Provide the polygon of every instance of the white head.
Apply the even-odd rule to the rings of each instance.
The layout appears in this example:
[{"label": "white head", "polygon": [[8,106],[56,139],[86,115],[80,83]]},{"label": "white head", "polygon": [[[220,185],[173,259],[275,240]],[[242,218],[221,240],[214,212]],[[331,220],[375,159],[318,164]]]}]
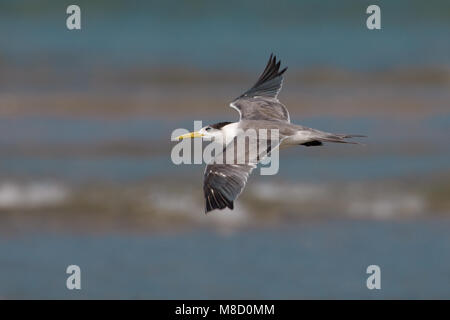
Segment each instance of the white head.
[{"label": "white head", "polygon": [[176,138],[180,140],[187,138],[195,138],[199,137],[213,140],[218,141],[221,139],[227,138],[230,134],[229,125],[234,123],[228,122],[222,122],[210,125],[209,125],[202,128],[198,131],[185,134]]}]

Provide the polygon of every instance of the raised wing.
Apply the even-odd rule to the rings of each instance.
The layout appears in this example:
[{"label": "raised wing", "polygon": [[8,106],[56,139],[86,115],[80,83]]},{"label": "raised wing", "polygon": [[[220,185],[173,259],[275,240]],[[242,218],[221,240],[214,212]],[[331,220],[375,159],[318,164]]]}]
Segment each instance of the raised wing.
[{"label": "raised wing", "polygon": [[[203,189],[206,205],[205,209],[206,213],[215,209],[223,209],[227,207],[233,209],[234,205],[233,202],[242,192],[249,176],[259,161],[265,157],[272,150],[279,145],[279,140],[269,140],[264,143],[256,139],[245,139],[245,149],[239,147],[238,136],[224,148],[222,153],[216,156],[214,160],[205,168]],[[230,153],[232,158],[230,160]]]},{"label": "raised wing", "polygon": [[240,119],[251,120],[267,120],[290,121],[288,110],[277,98],[282,86],[283,78],[283,74],[287,69],[286,67],[280,71],[280,66],[281,62],[276,60],[276,56],[271,55],[265,69],[255,84],[248,90],[232,102],[230,106],[237,110],[240,114]]},{"label": "raised wing", "polygon": [[290,122],[289,114],[287,108],[277,100],[272,98],[260,97],[250,98],[241,98],[230,104],[230,106],[239,111],[240,115],[240,120],[268,120],[283,121]]}]

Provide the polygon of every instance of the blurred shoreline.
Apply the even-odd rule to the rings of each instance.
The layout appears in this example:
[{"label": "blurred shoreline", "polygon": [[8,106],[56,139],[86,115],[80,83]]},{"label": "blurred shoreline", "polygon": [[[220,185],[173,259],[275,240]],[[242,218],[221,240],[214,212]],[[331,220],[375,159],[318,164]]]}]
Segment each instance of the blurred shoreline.
[{"label": "blurred shoreline", "polygon": [[448,197],[450,186],[450,171],[446,174],[432,177],[405,178],[392,180],[314,183],[300,182],[283,182],[275,177],[269,181],[261,181],[255,176],[250,182],[246,192],[237,201],[235,210],[218,211],[205,215],[203,209],[203,201],[201,187],[201,176],[193,177],[196,182],[181,178],[174,182],[163,179],[153,178],[152,182],[73,184],[51,181],[20,182],[4,181],[0,186],[0,222],[2,234],[17,234],[56,231],[91,233],[128,232],[144,233],[165,232],[206,228],[221,231],[228,231],[257,228],[274,228],[294,224],[302,224],[309,221],[346,220],[393,221],[450,218],[450,201]]},{"label": "blurred shoreline", "polygon": [[[78,71],[71,70],[69,78],[63,70],[44,67],[19,69],[0,66],[1,73],[0,82],[0,116],[51,115],[118,117],[141,115],[181,118],[188,114],[199,118],[208,110],[208,116],[231,114],[227,108],[229,102],[249,86],[256,78],[255,73],[223,72],[207,72],[196,69],[173,69],[165,70],[141,68],[131,68],[127,69]],[[292,113],[298,116],[327,115],[352,116],[389,114],[398,117],[447,113],[450,99],[450,69],[444,66],[440,67],[397,69],[367,72],[330,68],[320,68],[297,71],[289,70],[281,97]]]}]

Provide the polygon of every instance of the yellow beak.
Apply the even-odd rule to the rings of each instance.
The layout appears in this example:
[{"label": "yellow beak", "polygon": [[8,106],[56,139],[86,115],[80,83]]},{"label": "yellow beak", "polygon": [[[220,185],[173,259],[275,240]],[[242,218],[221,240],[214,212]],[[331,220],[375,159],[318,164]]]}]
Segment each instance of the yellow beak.
[{"label": "yellow beak", "polygon": [[204,135],[198,132],[190,132],[192,133],[188,133],[177,137],[176,139],[180,140],[188,138],[196,138],[201,137]]}]

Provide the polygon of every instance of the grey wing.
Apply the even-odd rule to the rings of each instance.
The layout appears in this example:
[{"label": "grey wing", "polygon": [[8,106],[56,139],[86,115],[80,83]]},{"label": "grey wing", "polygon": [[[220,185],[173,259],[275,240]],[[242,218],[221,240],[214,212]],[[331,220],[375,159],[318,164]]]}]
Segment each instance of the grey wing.
[{"label": "grey wing", "polygon": [[206,213],[215,209],[234,208],[233,201],[240,195],[246,184],[248,177],[255,166],[243,164],[244,165],[218,164],[209,164],[206,168],[204,178],[204,183],[203,187],[206,204]]},{"label": "grey wing", "polygon": [[[206,213],[215,209],[234,208],[233,201],[240,195],[244,188],[248,178],[252,171],[256,166],[258,162],[266,156],[272,150],[279,145],[279,141],[269,141],[263,146],[256,141],[249,141],[248,139],[244,155],[238,154],[240,149],[236,147],[237,136],[233,141],[224,148],[223,152],[217,156],[211,163],[207,165],[205,170],[203,187],[206,206]],[[233,146],[233,159],[228,159],[227,150]]]},{"label": "grey wing", "polygon": [[265,69],[255,84],[248,90],[232,102],[230,106],[238,111],[241,119],[252,120],[269,120],[290,121],[288,110],[277,98],[282,86],[283,79],[283,75],[287,68],[285,68],[280,71],[280,60],[277,63],[276,56],[271,55]]},{"label": "grey wing", "polygon": [[242,98],[235,101],[229,105],[239,111],[240,115],[240,120],[274,120],[290,122],[289,114],[287,108],[277,100],[272,98],[260,97],[256,97],[251,99],[246,99]]}]

